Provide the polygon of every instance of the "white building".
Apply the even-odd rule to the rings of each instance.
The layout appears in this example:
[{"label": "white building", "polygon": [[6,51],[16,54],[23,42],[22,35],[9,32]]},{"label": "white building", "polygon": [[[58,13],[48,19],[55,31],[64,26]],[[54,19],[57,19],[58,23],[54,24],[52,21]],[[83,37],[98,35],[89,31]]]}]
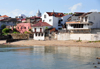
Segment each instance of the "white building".
[{"label": "white building", "polygon": [[53,12],[46,12],[42,15],[41,19],[42,17],[42,22],[46,22],[50,24],[52,26],[57,29],[57,30],[62,28],[62,27],[67,21],[67,19],[72,15],[64,15],[63,13]]},{"label": "white building", "polygon": [[23,14],[21,14],[17,17],[20,18],[25,18],[27,17]]},{"label": "white building", "polygon": [[78,16],[80,17],[76,20],[68,22],[66,22],[67,28],[67,30],[88,30],[88,32],[89,32],[91,28],[100,28],[100,13],[96,12],[89,12],[87,13],[82,14],[84,15]]},{"label": "white building", "polygon": [[36,12],[36,17],[41,17],[41,13],[39,9],[37,13]]},{"label": "white building", "polygon": [[35,37],[32,39],[37,40],[45,40],[45,32],[44,32],[46,28],[51,28],[51,25],[47,24],[49,23],[44,22],[40,22],[36,24],[31,27],[34,34],[33,36]]}]

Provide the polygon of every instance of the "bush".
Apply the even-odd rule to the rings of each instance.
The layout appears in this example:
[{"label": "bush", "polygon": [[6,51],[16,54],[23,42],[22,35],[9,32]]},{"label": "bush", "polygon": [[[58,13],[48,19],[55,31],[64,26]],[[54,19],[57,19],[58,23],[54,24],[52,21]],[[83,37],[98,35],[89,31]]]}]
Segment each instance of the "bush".
[{"label": "bush", "polygon": [[1,26],[2,29],[6,28],[6,25],[4,24],[2,25]]},{"label": "bush", "polygon": [[10,29],[6,28],[5,28],[1,31],[4,33],[9,33]]},{"label": "bush", "polygon": [[30,28],[29,31],[32,31]]},{"label": "bush", "polygon": [[18,32],[13,31],[15,32],[12,33],[17,34]]},{"label": "bush", "polygon": [[30,32],[25,31],[24,33],[26,34]]},{"label": "bush", "polygon": [[4,35],[8,35],[8,33],[3,33],[5,34],[1,34]]},{"label": "bush", "polygon": [[48,27],[44,28],[47,29],[48,29]]}]

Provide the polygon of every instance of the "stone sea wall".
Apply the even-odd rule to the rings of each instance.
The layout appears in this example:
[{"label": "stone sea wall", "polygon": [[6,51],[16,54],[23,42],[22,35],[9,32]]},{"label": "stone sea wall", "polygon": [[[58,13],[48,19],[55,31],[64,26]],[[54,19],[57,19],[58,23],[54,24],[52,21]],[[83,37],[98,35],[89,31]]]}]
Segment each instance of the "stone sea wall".
[{"label": "stone sea wall", "polygon": [[29,39],[29,34],[11,34],[12,38],[15,39]]}]

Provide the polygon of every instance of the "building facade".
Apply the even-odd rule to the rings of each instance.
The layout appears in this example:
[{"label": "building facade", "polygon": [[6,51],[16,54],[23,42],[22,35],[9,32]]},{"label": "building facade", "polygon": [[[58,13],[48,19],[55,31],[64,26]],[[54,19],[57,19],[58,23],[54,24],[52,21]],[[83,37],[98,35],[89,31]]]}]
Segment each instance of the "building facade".
[{"label": "building facade", "polygon": [[46,22],[58,30],[59,29],[61,29],[63,25],[67,22],[67,19],[72,15],[64,15],[63,13],[53,12],[46,12],[42,15],[41,19],[42,17],[42,22]]},{"label": "building facade", "polygon": [[51,28],[51,25],[45,22],[40,22],[32,26],[32,30],[34,34],[33,33],[34,38],[32,39],[37,40],[45,40],[45,29],[50,28]]},{"label": "building facade", "polygon": [[84,13],[84,14],[78,17],[78,19],[72,21],[66,22],[67,30],[69,30],[71,32],[83,32],[81,31],[85,32],[83,31],[87,32],[91,32],[91,28],[100,28],[100,18],[99,20],[100,16],[100,13],[96,12],[87,12],[89,13]]},{"label": "building facade", "polygon": [[20,32],[20,33],[24,33],[26,30],[28,33],[30,28],[31,30],[31,24],[29,23],[20,23],[16,25],[16,30]]}]

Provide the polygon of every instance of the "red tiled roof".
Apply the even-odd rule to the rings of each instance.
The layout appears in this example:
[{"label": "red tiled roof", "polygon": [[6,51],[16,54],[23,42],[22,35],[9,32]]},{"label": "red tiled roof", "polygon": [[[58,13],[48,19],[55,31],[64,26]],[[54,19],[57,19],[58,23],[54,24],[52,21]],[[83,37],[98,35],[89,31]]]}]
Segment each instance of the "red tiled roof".
[{"label": "red tiled roof", "polygon": [[61,17],[66,16],[62,13],[58,13],[54,12],[48,12],[46,13],[50,16]]},{"label": "red tiled roof", "polygon": [[9,17],[6,15],[2,15],[4,16],[0,16],[1,17]]},{"label": "red tiled roof", "polygon": [[51,25],[45,22],[40,22],[36,24],[31,27],[36,27],[47,26],[51,26]]}]

